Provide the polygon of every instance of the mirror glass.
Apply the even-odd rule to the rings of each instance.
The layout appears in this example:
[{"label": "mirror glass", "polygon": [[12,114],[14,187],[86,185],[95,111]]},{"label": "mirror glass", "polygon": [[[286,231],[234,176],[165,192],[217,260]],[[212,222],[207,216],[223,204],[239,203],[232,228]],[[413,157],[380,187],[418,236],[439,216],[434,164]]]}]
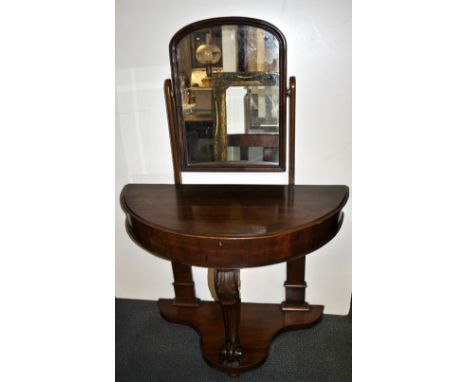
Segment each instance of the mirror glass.
[{"label": "mirror glass", "polygon": [[188,164],[200,164],[217,162],[230,163],[244,163],[262,165],[277,165],[279,160],[279,135],[280,129],[279,106],[280,102],[279,77],[279,42],[276,36],[264,29],[247,25],[220,25],[193,31],[181,39],[176,46],[176,73],[178,77],[178,105],[182,119],[185,153]]}]

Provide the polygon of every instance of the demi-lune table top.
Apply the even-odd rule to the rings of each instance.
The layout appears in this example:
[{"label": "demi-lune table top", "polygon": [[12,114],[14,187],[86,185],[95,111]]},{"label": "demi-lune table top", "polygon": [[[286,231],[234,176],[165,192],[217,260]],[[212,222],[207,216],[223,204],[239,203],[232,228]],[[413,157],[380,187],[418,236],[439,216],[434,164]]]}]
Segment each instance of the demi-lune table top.
[{"label": "demi-lune table top", "polygon": [[294,186],[272,185],[173,185],[151,184],[129,184],[124,187],[121,194],[121,204],[127,215],[127,230],[136,242],[152,253],[177,262],[206,267],[236,268],[271,264],[287,260],[313,251],[332,239],[340,228],[342,219],[341,211],[347,200],[349,191],[347,186],[298,185]]}]

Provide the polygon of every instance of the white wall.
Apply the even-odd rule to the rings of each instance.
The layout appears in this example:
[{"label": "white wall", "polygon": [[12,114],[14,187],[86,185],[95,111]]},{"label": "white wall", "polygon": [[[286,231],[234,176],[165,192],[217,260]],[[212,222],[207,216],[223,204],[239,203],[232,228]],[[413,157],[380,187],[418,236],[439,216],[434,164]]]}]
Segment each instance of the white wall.
[{"label": "white wall", "polygon": [[[245,16],[263,19],[279,27],[286,37],[288,45],[288,74],[297,76],[296,153],[296,184],[351,184],[351,0],[316,0],[280,1],[276,0],[194,1],[116,0],[116,11],[116,297],[154,299],[173,296],[170,262],[151,255],[138,247],[129,239],[124,228],[124,215],[119,205],[118,194],[125,183],[173,183],[172,164],[162,85],[164,79],[170,77],[168,46],[170,38],[179,29],[189,23],[210,17],[233,16]],[[351,293],[351,198],[345,209],[345,221],[340,232],[334,240],[307,258],[307,299],[309,303],[324,304],[326,313],[344,314],[348,312]],[[285,264],[241,270],[242,286],[241,293],[243,301],[280,302],[284,299]],[[287,183],[287,174],[219,174],[192,173],[182,175],[185,183]],[[193,268],[198,296],[204,299],[212,299],[207,284],[207,271],[201,268]]]}]

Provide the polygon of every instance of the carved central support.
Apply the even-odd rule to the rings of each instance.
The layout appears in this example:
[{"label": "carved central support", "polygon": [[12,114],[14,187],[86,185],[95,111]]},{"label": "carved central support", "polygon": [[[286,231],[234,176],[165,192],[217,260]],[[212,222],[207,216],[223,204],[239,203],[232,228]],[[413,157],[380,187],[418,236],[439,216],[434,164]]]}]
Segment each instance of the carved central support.
[{"label": "carved central support", "polygon": [[230,366],[241,366],[243,352],[239,340],[239,327],[241,303],[239,290],[240,286],[240,271],[238,270],[215,270],[215,287],[222,310],[224,322],[225,336],[225,342],[221,347],[220,356],[224,364]]}]

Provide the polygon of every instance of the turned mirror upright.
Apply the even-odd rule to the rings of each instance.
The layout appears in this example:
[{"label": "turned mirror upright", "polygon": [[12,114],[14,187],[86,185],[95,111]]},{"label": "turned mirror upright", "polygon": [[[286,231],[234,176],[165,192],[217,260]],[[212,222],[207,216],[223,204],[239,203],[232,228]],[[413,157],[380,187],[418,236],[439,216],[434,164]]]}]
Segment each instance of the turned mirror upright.
[{"label": "turned mirror upright", "polygon": [[[126,224],[129,235],[146,250],[172,262],[175,299],[159,299],[161,313],[168,321],[192,326],[199,332],[203,357],[210,366],[235,375],[259,366],[265,361],[271,342],[275,335],[286,330],[308,328],[320,320],[324,306],[308,304],[305,300],[305,256],[327,243],[339,232],[343,219],[342,209],[348,199],[348,188],[344,186],[294,186],[295,95],[295,77],[286,78],[286,39],[276,27],[264,21],[239,16],[204,20],[188,25],[176,33],[169,44],[172,78],[165,81],[164,87],[173,161],[175,185],[153,185],[131,184],[124,187],[121,196],[122,206],[127,215]],[[240,303],[240,269],[273,264],[287,261],[284,301],[280,304]],[[181,173],[185,171],[287,171],[289,185],[182,185]],[[191,266],[213,268],[216,294],[219,301],[201,301],[196,297]],[[287,98],[289,98],[289,116],[287,120]],[[285,154],[288,141],[288,161]]]}]

